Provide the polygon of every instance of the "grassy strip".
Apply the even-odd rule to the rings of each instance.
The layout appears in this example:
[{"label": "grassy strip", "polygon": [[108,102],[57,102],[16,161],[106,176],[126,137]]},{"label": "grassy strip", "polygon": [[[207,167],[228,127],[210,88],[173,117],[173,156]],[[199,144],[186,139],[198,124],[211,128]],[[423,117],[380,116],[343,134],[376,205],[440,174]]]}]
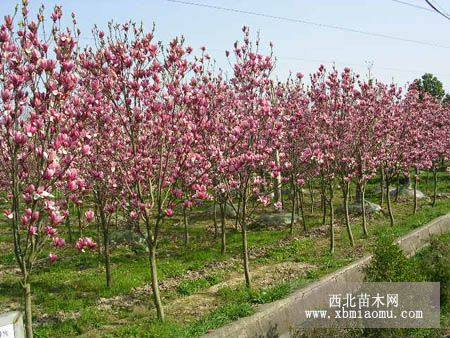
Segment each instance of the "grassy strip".
[{"label": "grassy strip", "polygon": [[[164,324],[154,320],[153,310],[148,308],[137,308],[132,311],[120,309],[106,310],[97,307],[98,297],[108,298],[124,295],[134,297],[133,288],[140,287],[149,281],[147,256],[143,253],[137,255],[126,248],[120,248],[114,251],[113,262],[113,287],[109,290],[105,290],[101,267],[95,255],[75,255],[72,249],[61,255],[68,260],[63,263],[44,268],[36,274],[33,283],[34,303],[41,322],[36,331],[38,337],[54,337],[86,335],[112,337],[195,337],[255,311],[255,306],[282,298],[297,289],[345,265],[370,252],[379,236],[398,237],[450,211],[450,200],[440,200],[434,209],[424,203],[416,215],[411,215],[412,206],[408,203],[395,205],[397,225],[391,229],[384,215],[379,215],[370,220],[369,239],[363,239],[358,217],[352,220],[356,245],[354,249],[349,246],[345,231],[338,231],[336,252],[333,256],[328,253],[328,237],[302,237],[283,246],[275,245],[289,235],[287,230],[270,230],[254,231],[249,234],[250,248],[267,248],[265,255],[252,261],[252,266],[272,264],[289,261],[310,264],[316,266],[306,276],[250,292],[240,287],[232,289],[222,288],[218,294],[218,307],[195,321],[182,324],[178,318],[169,318]],[[218,241],[211,240],[211,234],[206,233],[203,227],[211,221],[200,221],[191,231],[192,245],[186,250],[180,245],[181,229],[170,225],[164,237],[168,239],[161,243],[159,268],[162,280],[183,276],[191,270],[198,270],[213,262],[224,262],[232,258],[239,258],[240,246],[240,234],[234,233],[229,234],[229,251],[225,256],[221,255]],[[225,279],[229,271],[219,267],[206,276],[196,279],[181,281],[175,289],[163,294],[166,304],[177,298],[195,294]],[[20,288],[14,276],[7,274],[0,277],[0,305],[20,301]],[[450,191],[450,180],[447,176],[440,181],[439,191]],[[14,262],[11,254],[0,256],[0,264],[8,265]],[[309,218],[309,226],[317,225],[321,220],[318,213]],[[7,232],[1,232],[1,241],[8,238]],[[143,299],[143,303],[148,303],[149,299]],[[42,319],[45,313],[47,322]]]}]

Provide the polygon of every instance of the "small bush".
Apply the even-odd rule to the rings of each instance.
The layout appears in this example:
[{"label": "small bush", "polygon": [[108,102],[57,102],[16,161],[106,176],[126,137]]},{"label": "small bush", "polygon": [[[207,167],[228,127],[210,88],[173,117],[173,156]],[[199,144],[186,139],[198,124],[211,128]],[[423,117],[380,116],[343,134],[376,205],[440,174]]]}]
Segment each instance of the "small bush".
[{"label": "small bush", "polygon": [[378,240],[373,254],[373,258],[368,266],[364,270],[366,276],[365,278],[367,282],[411,282],[423,280],[423,278],[415,268],[414,263],[405,256],[400,247],[392,242],[390,238],[386,237],[382,237]]},{"label": "small bush", "polygon": [[444,238],[433,238],[430,242],[430,247],[419,255],[418,255],[417,259],[419,263],[420,269],[425,276],[426,280],[432,282],[440,282],[441,294],[441,306],[444,307],[449,302],[450,296],[450,246],[449,241]]}]

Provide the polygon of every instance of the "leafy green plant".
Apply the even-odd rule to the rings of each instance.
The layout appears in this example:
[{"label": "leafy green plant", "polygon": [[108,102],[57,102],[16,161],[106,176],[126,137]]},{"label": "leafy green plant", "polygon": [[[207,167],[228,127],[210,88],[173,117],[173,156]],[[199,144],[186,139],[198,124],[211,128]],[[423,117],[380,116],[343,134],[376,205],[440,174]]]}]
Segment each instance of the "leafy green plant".
[{"label": "leafy green plant", "polygon": [[369,265],[364,270],[366,276],[365,279],[369,282],[408,282],[419,281],[423,278],[414,267],[413,262],[406,257],[399,246],[392,242],[391,238],[384,236],[378,239],[375,249],[373,253],[373,257]]},{"label": "leafy green plant", "polygon": [[427,281],[434,282],[440,282],[441,292],[441,306],[445,307],[449,301],[450,297],[450,242],[444,238],[431,238],[429,250],[424,250],[417,258],[420,267],[420,271],[424,274]]}]

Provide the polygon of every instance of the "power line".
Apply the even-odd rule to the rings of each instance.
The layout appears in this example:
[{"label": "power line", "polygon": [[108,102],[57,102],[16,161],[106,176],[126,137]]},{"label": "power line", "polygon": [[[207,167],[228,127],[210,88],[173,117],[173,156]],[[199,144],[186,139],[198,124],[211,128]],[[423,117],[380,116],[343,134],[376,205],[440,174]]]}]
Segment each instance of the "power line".
[{"label": "power line", "polygon": [[[319,64],[338,64],[344,66],[358,67],[363,68],[367,68],[367,64],[358,63],[354,62],[350,62],[336,59],[328,60],[324,59],[312,58],[307,58],[291,56],[275,56],[275,60],[283,62],[289,62],[293,61],[314,63]],[[421,74],[429,72],[429,70],[413,69],[409,69],[387,66],[378,66],[375,62],[373,65],[373,69],[392,71],[415,74]],[[226,49],[214,48],[209,48],[207,47],[206,51],[216,52],[220,53],[224,53]],[[450,78],[450,73],[448,74],[440,74],[441,77],[446,77]]]},{"label": "power line", "polygon": [[450,17],[445,14],[442,12],[428,0],[425,0],[428,5],[435,11],[447,19],[450,20]]},{"label": "power line", "polygon": [[207,8],[224,11],[236,13],[263,17],[272,19],[294,23],[298,23],[324,28],[355,33],[364,35],[369,36],[373,36],[381,38],[412,43],[429,46],[440,48],[450,49],[450,46],[446,45],[442,45],[437,43],[416,40],[394,36],[381,33],[370,32],[361,30],[355,29],[334,25],[320,23],[302,19],[298,19],[281,16],[279,16],[258,12],[241,10],[233,8],[224,7],[188,1],[180,0],[166,0],[168,2],[199,7]]},{"label": "power line", "polygon": [[393,2],[397,3],[411,7],[419,9],[424,10],[431,12],[435,12],[433,10],[427,7],[422,6],[410,3],[405,1],[397,0],[390,0]]},{"label": "power line", "polygon": [[446,14],[448,17],[448,12],[441,6],[435,1],[434,2],[435,6],[439,8],[441,11],[442,12]]}]

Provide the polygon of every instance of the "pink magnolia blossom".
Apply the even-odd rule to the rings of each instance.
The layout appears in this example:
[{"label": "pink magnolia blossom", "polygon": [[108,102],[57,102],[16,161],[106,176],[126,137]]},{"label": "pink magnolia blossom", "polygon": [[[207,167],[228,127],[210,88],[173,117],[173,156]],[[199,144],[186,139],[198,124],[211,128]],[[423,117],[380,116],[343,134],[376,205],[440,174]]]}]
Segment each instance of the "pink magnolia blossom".
[{"label": "pink magnolia blossom", "polygon": [[83,237],[78,240],[75,246],[79,252],[85,252],[86,248],[88,249],[92,249],[96,248],[97,244],[89,237]]},{"label": "pink magnolia blossom", "polygon": [[94,217],[94,211],[90,210],[89,210],[85,212],[85,217],[88,222],[89,222],[93,221]]},{"label": "pink magnolia blossom", "polygon": [[58,256],[54,253],[50,253],[49,256],[50,263],[54,263],[58,258]]}]

